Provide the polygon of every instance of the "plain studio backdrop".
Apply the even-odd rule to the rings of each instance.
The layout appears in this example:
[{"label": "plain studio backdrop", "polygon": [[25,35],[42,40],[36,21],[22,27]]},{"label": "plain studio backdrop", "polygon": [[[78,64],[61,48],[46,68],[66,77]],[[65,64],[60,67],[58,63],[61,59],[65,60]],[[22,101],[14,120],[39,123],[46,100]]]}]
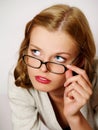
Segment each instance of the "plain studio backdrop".
[{"label": "plain studio backdrop", "polygon": [[33,18],[37,13],[43,9],[51,5],[56,4],[62,3],[71,5],[72,6],[76,6],[80,8],[85,14],[89,22],[91,29],[93,33],[96,45],[97,51],[96,56],[98,56],[98,13],[97,15],[98,9],[98,0],[0,0],[0,47],[1,45],[0,50],[0,130],[12,130],[11,117],[11,112],[9,106],[7,95],[7,91],[8,87],[7,82],[8,84],[8,73],[10,69],[16,62],[18,55],[18,50],[24,35],[25,26],[27,22]]}]

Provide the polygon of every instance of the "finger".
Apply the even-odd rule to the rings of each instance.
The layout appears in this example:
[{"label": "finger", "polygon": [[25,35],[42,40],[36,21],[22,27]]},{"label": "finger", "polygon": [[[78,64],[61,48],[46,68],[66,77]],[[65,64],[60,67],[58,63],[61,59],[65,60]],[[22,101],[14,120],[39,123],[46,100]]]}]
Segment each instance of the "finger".
[{"label": "finger", "polygon": [[72,71],[71,70],[67,70],[65,73],[66,80],[73,76],[72,73]]},{"label": "finger", "polygon": [[71,95],[77,103],[77,104],[79,108],[86,104],[88,100],[78,93],[77,91],[73,90],[72,92],[71,90]]},{"label": "finger", "polygon": [[[81,85],[81,88],[85,90],[85,91],[91,95],[92,93],[92,89],[90,88],[93,88],[89,85],[88,84],[85,80],[86,79],[82,79],[84,78],[80,75],[75,75],[77,76],[74,76],[67,80],[64,85],[68,87],[69,87],[70,84],[75,84],[76,82],[80,87]],[[76,85],[74,85],[74,86],[75,86]]]},{"label": "finger", "polygon": [[89,85],[91,85],[91,84],[85,70],[82,69],[76,66],[72,65],[67,65],[67,68],[70,69],[80,75],[82,75],[82,77],[86,80]]},{"label": "finger", "polygon": [[[67,70],[65,73],[65,77],[67,82],[67,79],[68,79],[73,76],[72,73],[72,71],[71,70]],[[65,87],[65,84],[64,85]],[[65,83],[66,83],[66,82],[65,82]]]},{"label": "finger", "polygon": [[[69,95],[71,91],[75,90],[76,91],[83,97],[87,99],[89,99],[92,93],[92,90],[89,88],[91,92],[85,90],[83,87],[78,84],[78,83],[75,82],[73,83],[69,86],[66,88],[65,93],[67,97]],[[72,96],[72,95],[71,94],[71,96]]]}]

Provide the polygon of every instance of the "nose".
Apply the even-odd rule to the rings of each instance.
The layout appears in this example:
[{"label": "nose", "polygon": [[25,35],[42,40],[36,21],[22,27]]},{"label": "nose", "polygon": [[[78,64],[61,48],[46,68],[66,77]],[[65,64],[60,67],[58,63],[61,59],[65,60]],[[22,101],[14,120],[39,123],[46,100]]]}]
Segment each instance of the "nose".
[{"label": "nose", "polygon": [[47,72],[48,71],[46,65],[47,64],[42,64],[40,68],[41,71],[43,72]]}]

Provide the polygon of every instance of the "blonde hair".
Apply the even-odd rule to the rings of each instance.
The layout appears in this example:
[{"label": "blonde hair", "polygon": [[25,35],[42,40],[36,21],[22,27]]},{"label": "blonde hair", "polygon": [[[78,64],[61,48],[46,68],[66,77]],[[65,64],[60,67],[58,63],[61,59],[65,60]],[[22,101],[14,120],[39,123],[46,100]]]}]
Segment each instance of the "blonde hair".
[{"label": "blonde hair", "polygon": [[48,31],[56,31],[60,30],[61,31],[66,32],[75,40],[80,52],[80,58],[77,60],[82,59],[80,60],[85,59],[84,68],[86,71],[91,81],[92,79],[92,75],[91,73],[93,72],[92,67],[93,62],[95,54],[96,51],[93,37],[87,20],[81,10],[75,7],[71,7],[67,5],[61,4],[57,5],[55,5],[45,9],[45,10],[42,11],[37,15],[29,22],[28,22],[26,26],[24,39],[20,47],[19,54],[19,58],[14,72],[15,82],[16,85],[19,86],[26,88],[28,88],[32,87],[32,85],[27,72],[27,68],[25,64],[24,65],[23,60],[22,58],[24,53],[26,53],[29,45],[30,37],[31,32],[34,27],[39,26],[45,27]]}]

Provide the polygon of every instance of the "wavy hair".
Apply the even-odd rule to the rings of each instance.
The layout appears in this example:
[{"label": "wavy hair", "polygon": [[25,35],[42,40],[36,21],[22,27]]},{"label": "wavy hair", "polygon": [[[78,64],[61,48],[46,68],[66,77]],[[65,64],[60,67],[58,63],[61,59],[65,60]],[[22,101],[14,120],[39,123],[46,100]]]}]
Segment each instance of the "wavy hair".
[{"label": "wavy hair", "polygon": [[75,7],[71,7],[67,5],[61,4],[57,5],[54,5],[45,9],[35,16],[32,20],[27,23],[25,30],[25,35],[20,47],[19,53],[19,57],[14,72],[15,82],[16,86],[18,86],[29,89],[28,88],[32,87],[32,85],[28,75],[27,68],[25,64],[23,62],[23,54],[26,54],[29,44],[31,31],[37,26],[41,26],[45,28],[49,31],[53,32],[54,31],[61,31],[66,32],[75,40],[80,52],[78,60],[78,63],[82,61],[81,60],[85,59],[84,68],[86,71],[88,75],[90,80],[92,80],[92,74],[93,70],[92,67],[94,58],[96,51],[95,45],[92,33],[90,29],[90,27],[86,17],[81,10]]}]

